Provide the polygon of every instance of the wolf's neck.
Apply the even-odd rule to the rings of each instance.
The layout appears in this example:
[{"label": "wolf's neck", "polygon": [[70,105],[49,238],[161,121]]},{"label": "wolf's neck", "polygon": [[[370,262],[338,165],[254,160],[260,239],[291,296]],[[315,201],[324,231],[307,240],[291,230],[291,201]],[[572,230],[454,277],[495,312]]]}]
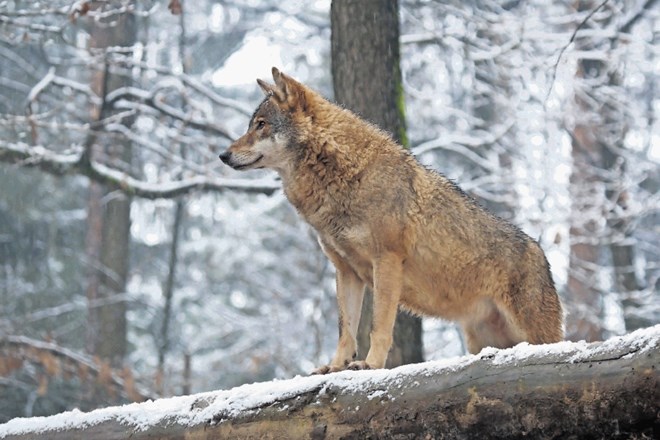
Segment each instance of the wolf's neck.
[{"label": "wolf's neck", "polygon": [[315,225],[314,217],[322,212],[326,214],[337,214],[344,208],[341,204],[346,202],[345,194],[354,194],[359,187],[362,176],[376,169],[385,150],[396,146],[386,134],[370,124],[362,120],[352,113],[333,104],[320,97],[310,95],[308,101],[313,117],[309,118],[300,130],[305,134],[301,137],[300,154],[292,167],[284,172],[280,172],[287,197],[310,224]]},{"label": "wolf's neck", "polygon": [[304,152],[297,161],[295,165],[286,172],[281,173],[284,191],[289,200],[306,221],[320,231],[325,227],[324,223],[340,214],[346,208],[342,205],[346,200],[345,194],[352,194],[359,185],[360,176],[363,172],[363,168],[358,166],[359,161],[351,160],[347,151],[341,146],[334,144],[328,139],[320,139],[303,145]]}]

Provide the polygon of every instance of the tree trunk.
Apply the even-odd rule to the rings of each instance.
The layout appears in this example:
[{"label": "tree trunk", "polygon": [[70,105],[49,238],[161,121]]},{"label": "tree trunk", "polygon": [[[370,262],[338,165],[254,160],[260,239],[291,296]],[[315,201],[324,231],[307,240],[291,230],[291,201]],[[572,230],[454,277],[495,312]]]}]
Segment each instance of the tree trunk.
[{"label": "tree trunk", "polygon": [[[600,142],[597,123],[601,119],[593,117],[598,112],[584,95],[584,91],[576,89],[575,103],[576,123],[572,133],[572,150],[573,168],[571,173],[569,193],[571,198],[569,270],[568,287],[569,311],[566,328],[567,339],[592,341],[602,339],[604,334],[602,322],[603,314],[603,299],[598,285],[601,272],[599,267],[603,248],[600,243],[603,236],[603,227],[600,221],[603,215],[604,199],[601,177],[598,172],[602,167],[602,151],[604,147]],[[603,72],[604,62],[582,58],[578,63],[576,77],[584,81],[589,80],[595,83]],[[598,5],[592,0],[579,0],[576,8],[580,12],[593,10]],[[588,40],[582,40],[580,50],[593,49]]]},{"label": "tree trunk", "polygon": [[163,310],[163,315],[160,329],[158,351],[158,358],[156,388],[159,395],[165,395],[165,366],[166,356],[170,349],[170,324],[172,317],[172,307],[175,285],[176,269],[178,261],[178,253],[180,238],[185,210],[184,202],[180,199],[177,199],[174,210],[174,219],[172,229],[172,240],[170,244],[170,253],[168,263],[168,273],[163,288],[164,301]]},{"label": "tree trunk", "polygon": [[602,320],[603,316],[602,296],[598,288],[598,278],[601,272],[598,268],[601,248],[598,243],[600,234],[598,220],[601,216],[603,197],[593,171],[596,166],[595,160],[598,152],[589,126],[577,125],[573,132],[572,153],[573,161],[569,191],[571,199],[570,230],[569,228],[570,244],[568,288],[568,311],[565,336],[570,340],[580,340],[595,341],[603,338]]},{"label": "tree trunk", "polygon": [[451,362],[432,362],[390,370],[347,372],[242,386],[231,390],[105,409],[87,414],[69,413],[38,419],[16,420],[0,427],[0,438],[16,440],[34,438],[35,434],[54,440],[91,438],[118,439],[200,439],[241,438],[384,439],[400,438],[441,439],[582,438],[633,439],[654,438],[660,428],[657,406],[660,397],[656,367],[660,362],[660,325],[608,341],[590,344],[565,342],[551,345],[533,346],[525,344],[506,350],[486,349],[479,354],[458,358]]},{"label": "tree trunk", "polygon": [[[481,120],[477,128],[487,131],[498,125],[507,123],[507,119],[514,119],[510,108],[501,104],[506,100],[498,99],[498,95],[511,96],[515,93],[511,88],[510,71],[498,64],[498,60],[487,58],[474,60],[474,79],[475,83],[472,100],[472,113]],[[480,204],[503,219],[514,221],[517,208],[514,203],[517,198],[514,188],[508,185],[503,185],[494,192],[504,201],[490,200],[473,194]],[[491,41],[495,46],[507,43],[502,37],[501,31],[485,27],[477,30],[477,37],[481,40]],[[507,149],[497,154],[497,161],[503,177],[513,174],[511,152]],[[486,4],[480,1],[474,1],[473,9],[496,14],[501,5],[496,3]],[[497,150],[495,143],[485,145],[476,152],[487,160],[495,155],[490,150]],[[507,135],[508,139],[503,139],[503,144],[516,145],[512,139],[514,128],[510,128]],[[479,178],[483,171],[476,166],[478,174],[474,178]],[[504,8],[515,8],[515,3]],[[470,51],[472,47],[468,45],[466,50]],[[468,52],[467,56],[472,55]]]},{"label": "tree trunk", "polygon": [[[623,312],[623,317],[626,331],[631,331],[655,324],[650,319],[637,312],[644,307],[638,302],[636,297],[644,287],[635,270],[636,258],[636,239],[633,237],[631,223],[637,220],[627,214],[631,196],[630,191],[626,188],[622,187],[621,183],[626,181],[625,177],[627,164],[625,158],[615,153],[613,148],[603,145],[602,155],[603,169],[612,173],[617,182],[610,182],[611,187],[604,193],[611,207],[607,224],[608,232],[609,249],[611,254],[613,270],[613,288],[619,295]],[[610,73],[610,86],[617,87],[621,82],[619,76]],[[625,133],[618,137],[620,145],[615,146],[618,152],[622,146]],[[605,112],[608,106],[603,106],[602,112]],[[615,121],[606,121],[606,126]]]},{"label": "tree trunk", "polygon": [[[362,117],[390,132],[397,141],[408,148],[406,132],[402,83],[399,62],[399,32],[398,1],[366,0],[362,1],[334,0],[331,6],[331,28],[332,74],[336,102],[354,111]],[[394,342],[388,358],[387,367],[423,361],[423,353],[421,319],[401,312],[397,316],[394,333]],[[359,358],[365,358],[370,345],[369,335],[371,330],[372,295],[366,294],[363,306],[362,317],[358,334]]]},{"label": "tree trunk", "polygon": [[[115,186],[91,182],[88,203],[87,254],[91,265],[87,293],[89,304],[98,304],[98,300],[108,300],[106,304],[89,308],[87,343],[88,352],[105,360],[115,367],[121,366],[127,351],[126,301],[112,301],[113,296],[125,293],[128,272],[131,198]],[[120,46],[126,47],[135,44],[136,32],[135,18],[130,12],[119,16],[114,24],[93,22],[90,26],[90,46],[97,49]],[[114,162],[129,171],[131,160],[130,144],[127,140],[105,139],[92,132],[87,140],[89,153],[101,162]],[[113,90],[130,85],[131,81],[127,76],[115,74],[106,62],[105,68],[94,77],[92,86],[97,94],[102,97],[104,103],[98,111],[98,121],[110,116],[111,110],[105,104],[105,96]]]},{"label": "tree trunk", "polygon": [[[624,319],[627,332],[653,323],[632,313],[626,314],[624,309],[636,309],[640,307],[634,297],[643,287],[635,272],[635,240],[631,233],[630,225],[633,220],[628,212],[631,196],[626,185],[627,160],[624,141],[630,121],[626,106],[622,104],[622,96],[613,94],[622,84],[621,69],[610,64],[615,61],[584,58],[579,60],[577,76],[590,84],[590,93],[578,90],[575,98],[578,115],[572,138],[573,171],[570,182],[572,199],[570,273],[568,285],[571,300],[579,305],[575,313],[569,315],[567,326],[569,339],[599,340],[604,336],[602,294],[599,290],[598,283],[606,257],[611,256],[611,262],[614,291],[618,293],[624,312]],[[579,50],[599,50],[610,53],[615,49],[619,40],[597,38],[593,43],[588,39],[581,40]],[[594,10],[600,3],[592,0],[581,0],[578,4],[578,11]],[[608,25],[617,12],[613,11],[600,26]],[[644,7],[650,7],[649,1]]]},{"label": "tree trunk", "polygon": [[[178,197],[174,209],[174,218],[172,228],[172,240],[170,244],[170,254],[168,264],[168,271],[163,290],[164,299],[163,314],[160,331],[158,349],[158,358],[156,387],[159,394],[164,396],[166,387],[166,376],[165,371],[166,357],[170,349],[170,323],[172,319],[172,306],[175,288],[176,274],[179,258],[179,247],[181,234],[184,229],[186,209],[183,197]],[[186,36],[185,25],[186,6],[183,0],[179,0],[179,27],[180,31],[179,38],[179,56],[183,73],[188,74],[187,57],[185,47]],[[185,147],[180,145],[180,155],[182,159],[186,159]],[[190,354],[186,354],[187,366],[190,366],[189,360]],[[184,383],[184,389],[188,386]]]}]

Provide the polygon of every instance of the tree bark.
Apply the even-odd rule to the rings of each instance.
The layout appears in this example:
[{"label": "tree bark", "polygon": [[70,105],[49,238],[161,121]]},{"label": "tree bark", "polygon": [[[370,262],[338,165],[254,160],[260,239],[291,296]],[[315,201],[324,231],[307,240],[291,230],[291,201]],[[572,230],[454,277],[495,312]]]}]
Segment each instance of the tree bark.
[{"label": "tree bark", "polygon": [[[131,197],[122,192],[116,185],[90,182],[88,209],[87,254],[91,265],[87,291],[87,296],[90,303],[125,292],[128,271]],[[122,301],[89,309],[87,343],[88,352],[108,361],[115,367],[121,366],[127,351],[127,334],[126,303]],[[93,22],[90,26],[90,45],[98,50],[118,46],[129,47],[135,43],[136,35],[135,17],[129,12],[118,17],[115,24]],[[91,162],[94,156],[101,156],[103,161],[114,161],[125,167],[131,163],[130,141],[109,141],[92,132],[87,141],[87,161]],[[91,86],[102,99],[103,104],[98,111],[97,120],[102,120],[111,114],[106,101],[106,95],[112,91],[130,84],[130,78],[111,72],[106,63],[105,68],[97,73]]]},{"label": "tree bark", "polygon": [[[335,100],[371,122],[390,132],[396,140],[404,146],[408,147],[406,132],[402,83],[399,61],[399,30],[398,1],[366,0],[362,1],[334,0],[331,6],[331,37],[332,71]],[[421,319],[400,311],[396,320],[393,345],[388,357],[387,366],[391,367],[423,361],[422,329]],[[370,346],[372,306],[372,295],[366,294],[364,301],[358,336],[358,357],[364,359]]]},{"label": "tree bark", "polygon": [[[142,439],[295,438],[329,439],[424,438],[442,439],[579,438],[637,439],[653,438],[660,428],[657,406],[659,399],[657,366],[660,362],[660,325],[608,341],[588,344],[567,342],[543,346],[522,346],[507,350],[486,349],[478,355],[459,358],[453,363],[433,362],[391,370],[342,373],[243,386],[230,391],[191,396],[180,401],[148,402],[127,407],[110,408],[78,418],[70,427],[59,430],[48,421],[57,416],[36,421],[32,432],[0,428],[0,437],[16,440],[33,438],[36,433],[49,439],[120,438]],[[161,413],[164,407],[171,411],[145,424],[144,413]],[[45,430],[39,428],[39,424],[52,427]],[[33,426],[27,419],[22,426]]]},{"label": "tree bark", "polygon": [[599,239],[599,228],[598,223],[603,196],[598,189],[597,178],[593,175],[594,159],[598,153],[588,127],[579,125],[574,128],[572,136],[572,155],[573,161],[569,191],[571,199],[571,208],[569,233],[570,237],[569,272],[567,287],[568,291],[568,313],[566,325],[566,337],[570,340],[582,340],[593,341],[602,339],[604,330],[602,326],[603,311],[602,296],[598,288],[600,246],[596,243]]}]

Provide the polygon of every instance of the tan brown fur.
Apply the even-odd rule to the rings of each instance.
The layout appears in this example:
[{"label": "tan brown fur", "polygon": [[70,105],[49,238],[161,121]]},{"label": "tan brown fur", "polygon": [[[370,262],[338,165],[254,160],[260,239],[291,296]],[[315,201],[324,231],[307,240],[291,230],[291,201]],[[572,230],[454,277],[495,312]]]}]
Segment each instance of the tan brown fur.
[{"label": "tan brown fur", "polygon": [[[350,112],[331,103],[315,92],[273,68],[274,86],[258,81],[267,96],[254,114],[247,133],[233,144],[221,157],[225,163],[238,169],[265,167],[275,169],[282,178],[285,194],[305,220],[317,231],[322,248],[337,269],[337,292],[340,320],[340,336],[337,351],[330,364],[315,371],[321,373],[350,368],[383,368],[391,345],[394,321],[398,305],[420,315],[435,316],[459,322],[465,333],[469,352],[476,353],[486,346],[509,347],[523,341],[536,344],[556,342],[562,339],[562,311],[545,256],[537,243],[514,226],[486,211],[441,174],[426,169],[388,135]],[[365,284],[372,287],[374,294],[374,312],[370,351],[364,361],[355,361],[357,329]]]}]

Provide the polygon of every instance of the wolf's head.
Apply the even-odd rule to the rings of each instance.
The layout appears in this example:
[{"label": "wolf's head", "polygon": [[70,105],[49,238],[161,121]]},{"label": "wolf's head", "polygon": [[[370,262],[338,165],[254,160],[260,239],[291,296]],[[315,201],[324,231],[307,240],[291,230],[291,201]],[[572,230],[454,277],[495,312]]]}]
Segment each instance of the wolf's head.
[{"label": "wolf's head", "polygon": [[292,164],[297,154],[297,138],[294,121],[306,107],[306,90],[302,85],[273,67],[272,73],[275,84],[271,85],[259,79],[257,81],[266,96],[254,113],[249,123],[247,132],[237,140],[224,152],[219,157],[224,163],[237,170],[268,168],[283,171]]}]

